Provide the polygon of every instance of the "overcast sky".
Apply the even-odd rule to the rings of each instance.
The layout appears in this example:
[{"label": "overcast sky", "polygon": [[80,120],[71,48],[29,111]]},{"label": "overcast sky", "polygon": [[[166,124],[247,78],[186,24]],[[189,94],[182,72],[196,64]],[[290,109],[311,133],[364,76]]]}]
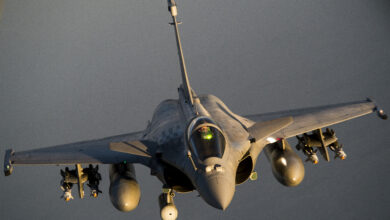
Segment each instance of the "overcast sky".
[{"label": "overcast sky", "polygon": [[[144,129],[155,108],[162,100],[176,98],[180,75],[173,29],[165,0],[5,0],[0,29],[0,159],[8,147],[18,151],[120,134]],[[386,110],[390,111],[390,3],[386,0],[252,0],[243,1],[223,0],[178,0],[179,18],[185,56],[191,84],[197,94],[213,94],[221,98],[232,111],[242,115],[352,101],[372,97]],[[196,193],[180,194],[175,197],[180,219],[325,219],[390,219],[390,189],[388,185],[390,178],[390,121],[382,121],[372,114],[333,127],[348,156],[346,161],[321,162],[317,165],[305,164],[306,174],[304,181],[296,188],[287,188],[277,182],[265,157],[261,155],[256,168],[260,179],[244,183],[237,187],[235,197],[226,211],[217,210],[206,204]],[[87,198],[66,203],[60,199],[60,167],[16,167],[12,176],[6,178],[0,174],[0,219],[159,219],[158,198],[162,185],[145,167],[136,166],[142,197],[138,209],[129,213],[121,213],[112,206],[108,194],[108,166],[101,166],[103,195],[97,199]],[[294,148],[296,141],[291,138],[290,143]]]}]

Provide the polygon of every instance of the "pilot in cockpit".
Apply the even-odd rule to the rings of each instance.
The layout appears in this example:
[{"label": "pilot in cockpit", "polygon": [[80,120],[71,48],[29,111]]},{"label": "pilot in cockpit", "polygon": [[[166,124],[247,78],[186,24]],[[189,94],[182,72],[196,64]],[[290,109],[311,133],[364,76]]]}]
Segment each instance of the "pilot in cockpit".
[{"label": "pilot in cockpit", "polygon": [[206,117],[201,117],[194,119],[188,127],[188,140],[190,148],[193,153],[198,159],[203,160],[210,157],[217,157],[222,158],[225,148],[226,143],[225,138],[222,132],[214,122],[210,119]]},{"label": "pilot in cockpit", "polygon": [[213,134],[209,126],[203,126],[199,128],[198,131],[199,132],[202,139],[205,140],[211,140],[213,138]]}]

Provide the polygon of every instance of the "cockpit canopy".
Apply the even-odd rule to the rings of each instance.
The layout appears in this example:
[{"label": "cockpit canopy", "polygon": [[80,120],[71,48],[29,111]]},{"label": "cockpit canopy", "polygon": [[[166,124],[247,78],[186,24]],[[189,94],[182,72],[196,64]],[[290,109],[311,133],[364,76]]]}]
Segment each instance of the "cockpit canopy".
[{"label": "cockpit canopy", "polygon": [[193,119],[188,127],[187,133],[188,141],[191,150],[200,160],[204,160],[209,157],[217,157],[222,158],[225,150],[226,141],[224,136],[220,129],[210,118],[206,117],[198,117]]}]

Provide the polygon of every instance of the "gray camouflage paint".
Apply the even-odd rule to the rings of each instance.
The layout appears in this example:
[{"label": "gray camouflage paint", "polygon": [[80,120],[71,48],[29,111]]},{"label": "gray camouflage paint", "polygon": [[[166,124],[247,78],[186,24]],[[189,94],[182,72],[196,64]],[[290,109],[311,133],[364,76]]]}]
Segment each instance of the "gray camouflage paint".
[{"label": "gray camouflage paint", "polygon": [[[381,23],[388,24],[387,1],[358,2],[354,1],[336,1],[325,4],[317,2],[256,2],[248,2],[247,7],[257,11],[244,9],[248,18],[241,17],[247,25],[236,33],[248,33],[240,36],[240,50],[235,45],[237,36],[226,30],[221,26],[230,26],[238,12],[232,3],[222,5],[220,12],[206,14],[209,10],[202,14],[210,23],[199,18],[199,2],[188,3],[185,23],[187,27],[186,48],[192,51],[192,81],[200,91],[218,90],[219,94],[232,108],[245,113],[311,105],[349,100],[371,95],[380,100],[388,100],[388,61],[387,48],[388,30]],[[148,75],[144,72],[145,81],[128,75],[118,77],[113,81],[106,77],[97,78],[92,72],[107,71],[95,69],[72,34],[60,33],[76,47],[81,49],[71,56],[85,64],[58,66],[54,72],[64,77],[60,85],[51,77],[46,77],[46,71],[54,69],[50,63],[58,64],[57,58],[68,64],[71,60],[61,53],[63,44],[58,44],[52,48],[60,53],[54,57],[47,46],[57,40],[46,22],[37,22],[48,13],[42,13],[42,7],[55,12],[60,5],[48,5],[35,0],[27,4],[29,22],[21,22],[26,13],[24,8],[14,6],[20,3],[8,1],[9,10],[2,24],[7,28],[3,33],[1,73],[17,75],[23,73],[23,77],[29,84],[23,84],[19,94],[12,89],[14,76],[1,78],[11,87],[5,87],[4,96],[10,96],[12,100],[5,99],[3,109],[2,146],[13,146],[20,150],[40,146],[108,135],[141,128],[158,101],[151,96],[158,93],[163,97],[174,97],[174,89],[160,90],[173,81],[168,77],[160,82],[150,82],[151,68],[148,64]],[[388,165],[388,150],[381,148],[390,142],[386,136],[389,127],[368,117],[337,127],[342,139],[349,142],[349,149],[355,156],[349,161],[316,167],[309,166],[311,177],[303,186],[292,191],[283,190],[268,174],[268,165],[265,161],[258,169],[263,170],[261,181],[245,185],[233,206],[222,214],[206,207],[195,198],[179,197],[181,209],[189,219],[212,218],[236,219],[242,217],[249,219],[267,218],[278,219],[292,218],[311,219],[346,218],[365,219],[369,216],[381,219],[389,218],[385,206],[388,202],[385,184],[387,177],[380,176],[378,170]],[[27,212],[29,217],[44,218],[48,216],[59,219],[80,218],[154,218],[158,213],[148,211],[160,185],[147,176],[148,172],[141,167],[144,192],[144,202],[134,214],[122,215],[109,209],[104,212],[94,212],[107,206],[106,198],[96,201],[82,201],[65,208],[63,202],[57,201],[58,185],[48,186],[47,194],[42,194],[41,182],[54,183],[58,181],[58,167],[43,167],[39,169],[18,170],[20,177],[15,176],[11,179],[1,179],[2,197],[9,202],[1,204],[1,218],[23,218]],[[228,46],[217,53],[225,60],[223,68],[231,79],[224,78],[216,88],[210,89],[210,83],[204,83],[205,75],[212,79],[218,78],[221,72],[215,62],[209,63],[210,70],[194,75],[205,59],[197,54],[207,53],[217,58],[214,52],[220,45],[203,50],[197,50],[198,46],[210,42],[209,38],[218,37],[209,27],[215,28],[215,24],[221,24],[216,32],[224,34]],[[80,34],[79,27],[87,32],[94,32],[97,28],[86,28],[85,23],[79,21],[78,11],[87,12],[85,19],[89,19],[90,12],[102,7],[102,3],[87,8],[78,7],[77,2],[74,11],[67,11],[75,17],[66,19],[61,13],[49,20],[67,28],[77,25],[73,30]],[[144,97],[136,98],[140,90],[126,87],[117,98],[105,95],[106,89],[98,90],[92,85],[112,83],[118,86],[125,79],[136,82],[146,87],[153,85],[152,89],[143,92],[153,98],[146,103]],[[107,6],[108,14],[112,17],[126,14],[130,17],[123,19],[133,28],[130,35],[134,36],[134,29],[145,31],[145,21],[134,19],[137,13],[121,13]],[[103,14],[99,23],[104,31],[91,40],[96,41],[107,36],[107,24],[119,31],[123,28],[121,21],[114,25]],[[75,114],[68,106],[69,91],[60,86],[69,82],[73,83],[68,87],[76,93],[74,104],[80,111]],[[246,65],[240,71],[246,73],[244,81],[240,81],[233,73],[237,64],[234,60],[239,60]],[[62,109],[59,121],[51,119],[51,114],[46,105]],[[257,53],[233,59],[228,53],[237,54],[248,52],[249,47],[265,55],[267,59]],[[31,96],[34,92],[40,94],[40,89],[56,94],[56,99],[43,95],[43,101]],[[85,73],[88,80],[83,77],[79,78],[80,84],[73,80],[72,75],[64,75],[64,71]],[[97,105],[82,100],[90,100],[91,96],[77,89],[81,86],[93,91]],[[128,58],[121,49],[115,58],[112,53],[105,53],[106,60]],[[122,39],[109,37],[114,47],[117,42],[136,41],[137,37]],[[156,3],[132,5],[133,9],[146,8],[149,12]],[[297,211],[314,198],[316,203],[306,212]],[[159,35],[167,21],[160,21],[153,32]],[[128,68],[118,61],[110,73]],[[256,38],[256,27],[251,26],[251,22],[258,22],[262,39]],[[366,129],[373,130],[382,129],[376,133],[365,133],[356,138],[356,133]],[[38,46],[46,50],[41,56],[31,56]],[[219,19],[231,7],[236,13],[230,13],[226,21]],[[191,24],[196,26],[195,30],[205,34],[199,38],[191,32]],[[44,34],[29,35],[38,24]],[[112,108],[112,103],[106,100],[118,100],[124,107]],[[142,53],[137,56],[144,60],[159,62],[158,55],[145,60]],[[106,113],[110,111],[122,121],[115,121]],[[122,119],[129,118],[129,111],[138,117],[131,117],[131,124]],[[13,42],[18,42],[23,53],[13,47]],[[146,46],[145,53],[155,46],[155,42],[149,41],[154,43]],[[301,28],[285,27],[293,23],[300,24]],[[102,54],[94,53],[96,61],[102,60]],[[136,73],[144,71],[140,65],[133,69]],[[206,212],[193,212],[194,207],[207,210]],[[33,203],[24,202],[38,197],[42,199]],[[267,97],[274,90],[282,87],[277,94]],[[280,35],[280,30],[290,33],[288,37]],[[302,46],[302,40],[316,52]],[[19,61],[18,68],[12,68],[15,59]],[[210,8],[215,8],[220,2],[210,3]],[[231,80],[235,83],[235,92],[231,90]],[[275,41],[268,41],[271,36],[279,36]],[[38,38],[46,43],[36,46]],[[165,11],[158,8],[154,17],[161,18],[157,11]],[[21,193],[26,184],[30,186],[26,192]],[[164,61],[157,67],[165,70]],[[77,39],[85,39],[89,35],[80,35]],[[128,98],[134,101],[137,105],[127,103]],[[51,83],[36,85],[40,81],[47,81]],[[298,51],[297,56],[291,56],[291,51]],[[277,212],[274,207],[280,207],[284,212]],[[311,23],[317,28],[309,32]],[[25,179],[26,174],[37,178]],[[127,52],[134,53],[135,45]],[[253,66],[251,57],[257,58]],[[111,94],[115,95],[117,90],[111,89]],[[237,92],[247,98],[237,97]],[[24,123],[27,116],[31,123]],[[363,54],[371,54],[367,60]],[[316,36],[317,30],[321,32],[321,36]],[[246,204],[249,199],[255,204]],[[111,60],[104,64],[113,65]],[[372,146],[379,146],[372,152]],[[389,108],[385,101],[382,106]],[[282,22],[288,17],[290,22]],[[164,52],[163,44],[158,44]],[[20,103],[30,103],[29,107]],[[47,212],[48,208],[57,212]],[[31,7],[32,3],[40,7]],[[38,64],[31,70],[32,64]],[[86,66],[92,70],[86,72]],[[349,181],[352,174],[354,181]],[[336,33],[337,39],[331,36]],[[21,38],[24,34],[30,37]],[[14,35],[15,31],[22,35]],[[287,68],[289,73],[282,71]]]}]

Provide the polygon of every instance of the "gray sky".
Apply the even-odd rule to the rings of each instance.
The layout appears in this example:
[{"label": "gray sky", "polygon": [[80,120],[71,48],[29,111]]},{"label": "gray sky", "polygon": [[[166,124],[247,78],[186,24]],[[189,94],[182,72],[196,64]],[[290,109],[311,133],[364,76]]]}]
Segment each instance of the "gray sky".
[{"label": "gray sky", "polygon": [[[5,0],[0,30],[0,159],[6,149],[24,150],[102,137],[144,129],[156,106],[164,99],[177,98],[176,89],[180,82],[179,68],[173,29],[169,24],[170,19],[165,0],[27,0]],[[222,0],[178,0],[183,45],[192,87],[199,94],[213,94],[219,97],[235,112],[243,115],[350,101],[373,97],[390,113],[390,1],[365,0],[252,0],[244,1]],[[371,115],[334,126],[348,156],[346,161],[321,162],[315,166],[307,163],[305,180],[296,188],[285,188],[273,178],[268,161],[261,155],[256,168],[259,174],[259,180],[238,186],[234,199],[228,209],[222,212],[207,205],[195,192],[176,195],[175,202],[179,211],[179,219],[345,219],[390,219],[389,161],[390,151],[389,123]],[[139,207],[131,213],[120,213],[111,205],[108,194],[108,166],[101,166],[103,195],[98,199],[87,198],[66,203],[61,200],[59,167],[16,167],[13,175],[7,178],[0,174],[0,219],[159,219],[157,197],[161,191],[161,185],[143,166],[136,167],[142,195]],[[290,140],[291,145],[295,146],[295,140]]]}]

